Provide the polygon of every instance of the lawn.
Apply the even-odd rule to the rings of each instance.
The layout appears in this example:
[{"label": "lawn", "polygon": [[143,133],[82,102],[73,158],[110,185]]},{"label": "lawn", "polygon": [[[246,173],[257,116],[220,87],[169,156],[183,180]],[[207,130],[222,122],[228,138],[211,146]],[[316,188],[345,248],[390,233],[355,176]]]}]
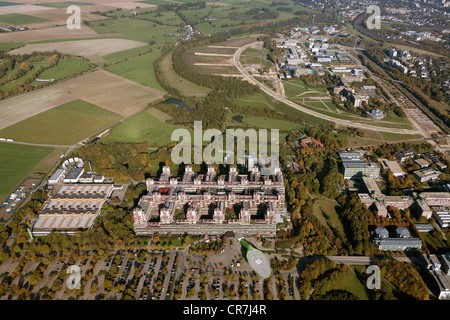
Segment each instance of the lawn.
[{"label": "lawn", "polygon": [[273,119],[268,117],[244,116],[243,123],[251,127],[254,127],[266,129],[274,129],[287,130],[289,131],[299,129],[303,127],[302,125],[292,122],[283,120]]},{"label": "lawn", "polygon": [[154,51],[128,60],[111,66],[106,68],[106,70],[129,79],[142,84],[152,87],[161,91],[166,92],[161,86],[156,79],[153,62],[160,55],[160,51]]},{"label": "lawn", "polygon": [[334,288],[332,289],[339,290],[344,290],[352,293],[356,296],[361,300],[369,300],[363,284],[361,282],[356,276],[350,267],[346,274],[347,275],[345,279],[338,285]]},{"label": "lawn", "polygon": [[173,68],[172,63],[172,53],[169,53],[162,59],[161,64],[161,69],[163,76],[165,79],[166,83],[180,91],[182,95],[189,96],[201,96],[199,97],[205,96],[209,93],[211,89],[200,86],[183,78],[177,74]]},{"label": "lawn", "polygon": [[337,202],[333,200],[325,199],[317,199],[315,205],[318,214],[322,215],[326,220],[324,225],[334,232],[336,236],[342,239],[346,238],[343,226],[336,211],[336,207],[339,206]]},{"label": "lawn", "polygon": [[160,115],[163,113],[158,110],[143,110],[112,129],[108,137],[105,138],[102,142],[106,143],[117,142],[138,142],[147,141],[151,144],[155,144],[159,146],[165,145],[171,143],[171,135],[173,131],[179,127],[173,125],[167,124],[159,119],[165,119]]},{"label": "lawn", "polygon": [[58,80],[73,76],[74,75],[79,74],[89,69],[88,65],[82,60],[77,58],[73,58],[69,59],[65,59],[60,61],[56,66],[46,70],[39,75],[39,79],[53,79]]},{"label": "lawn", "polygon": [[411,140],[415,139],[418,140],[422,140],[423,138],[424,137],[419,134],[412,135],[408,134],[399,134],[387,132],[381,132],[380,130],[379,134],[380,133],[385,141],[398,141]]},{"label": "lawn", "polygon": [[2,164],[0,167],[0,198],[2,199],[16,188],[22,180],[26,178],[30,171],[43,159],[48,155],[53,152],[54,148],[48,147],[40,147],[14,144],[5,142],[0,142],[0,163]]},{"label": "lawn", "polygon": [[18,141],[45,144],[71,145],[85,139],[120,120],[121,116],[91,104],[82,100],[75,100],[46,111],[19,122],[0,131],[0,137],[10,138]]},{"label": "lawn", "polygon": [[23,14],[11,13],[13,14],[0,15],[0,26],[2,26],[6,27],[12,25],[24,25],[33,23],[44,22],[49,21],[49,20],[37,17],[24,14]]}]

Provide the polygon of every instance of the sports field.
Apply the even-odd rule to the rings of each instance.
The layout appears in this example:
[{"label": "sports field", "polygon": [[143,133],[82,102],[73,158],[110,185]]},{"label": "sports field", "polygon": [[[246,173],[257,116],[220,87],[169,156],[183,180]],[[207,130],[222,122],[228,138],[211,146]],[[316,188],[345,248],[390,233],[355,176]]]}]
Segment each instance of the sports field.
[{"label": "sports field", "polygon": [[122,118],[121,116],[98,107],[82,100],[76,100],[41,113],[6,128],[0,131],[0,137],[11,138],[18,141],[25,142],[45,144],[66,145],[74,144],[96,133],[118,121]]},{"label": "sports field", "polygon": [[6,195],[13,191],[23,179],[25,179],[29,173],[37,164],[54,150],[54,148],[48,147],[39,147],[23,145],[13,144],[5,142],[0,142],[0,164],[1,162],[0,171],[0,199],[4,199]]}]

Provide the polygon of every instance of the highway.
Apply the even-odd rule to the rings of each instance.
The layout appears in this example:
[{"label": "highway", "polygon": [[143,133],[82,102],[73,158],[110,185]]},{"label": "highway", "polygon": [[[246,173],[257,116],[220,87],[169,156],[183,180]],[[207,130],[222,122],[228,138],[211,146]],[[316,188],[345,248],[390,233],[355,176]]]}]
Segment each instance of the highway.
[{"label": "highway", "polygon": [[330,121],[342,126],[378,131],[394,133],[401,134],[420,134],[419,130],[414,130],[394,128],[389,128],[370,125],[358,123],[348,120],[339,119],[335,117],[326,115],[309,109],[301,106],[285,98],[281,95],[266,86],[258,81],[246,71],[240,62],[240,56],[244,50],[254,45],[256,43],[251,43],[241,47],[237,50],[233,56],[233,60],[234,64],[243,77],[245,79],[251,83],[258,86],[265,93],[279,101],[296,109],[307,114],[326,120]]}]

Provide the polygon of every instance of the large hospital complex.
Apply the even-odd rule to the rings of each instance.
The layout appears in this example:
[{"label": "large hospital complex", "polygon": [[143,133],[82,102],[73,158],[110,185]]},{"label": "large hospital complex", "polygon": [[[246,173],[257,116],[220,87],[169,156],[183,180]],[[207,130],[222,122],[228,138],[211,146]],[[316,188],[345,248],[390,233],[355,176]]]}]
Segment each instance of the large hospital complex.
[{"label": "large hospital complex", "polygon": [[277,167],[272,175],[261,175],[258,167],[253,165],[248,174],[239,174],[235,166],[230,166],[228,175],[217,175],[214,168],[209,166],[206,174],[195,174],[190,166],[186,166],[183,177],[172,176],[168,166],[164,166],[161,176],[155,180],[150,178],[146,180],[148,194],[142,197],[133,212],[135,233],[139,235],[152,234],[156,232],[162,234],[173,233],[178,234],[182,233],[218,235],[231,231],[246,235],[275,235],[277,222],[283,222],[283,218],[286,214],[284,181],[281,170]]}]

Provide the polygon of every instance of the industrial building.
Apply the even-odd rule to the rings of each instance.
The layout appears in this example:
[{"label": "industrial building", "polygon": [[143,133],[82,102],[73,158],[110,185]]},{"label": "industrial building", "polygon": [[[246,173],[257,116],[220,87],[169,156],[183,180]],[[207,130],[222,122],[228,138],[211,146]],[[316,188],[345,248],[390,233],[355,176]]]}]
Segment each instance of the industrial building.
[{"label": "industrial building", "polygon": [[274,175],[261,175],[258,166],[253,166],[249,174],[239,174],[234,166],[229,167],[229,174],[217,176],[214,167],[209,166],[206,174],[195,174],[190,166],[186,166],[183,178],[172,176],[168,166],[164,166],[161,176],[157,179],[147,178],[146,183],[148,194],[142,197],[133,212],[135,234],[140,235],[147,235],[156,232],[163,234],[171,233],[178,234],[184,233],[218,235],[223,234],[228,231],[249,235],[261,234],[266,235],[275,235],[277,222],[281,222],[286,214],[284,181],[280,168],[274,168]]},{"label": "industrial building", "polygon": [[78,230],[89,229],[98,215],[104,203],[110,196],[114,188],[112,184],[63,184],[59,190],[48,198],[41,209],[38,219],[34,222],[32,234],[36,236],[44,236],[53,231],[61,232],[69,234],[73,234]]}]

